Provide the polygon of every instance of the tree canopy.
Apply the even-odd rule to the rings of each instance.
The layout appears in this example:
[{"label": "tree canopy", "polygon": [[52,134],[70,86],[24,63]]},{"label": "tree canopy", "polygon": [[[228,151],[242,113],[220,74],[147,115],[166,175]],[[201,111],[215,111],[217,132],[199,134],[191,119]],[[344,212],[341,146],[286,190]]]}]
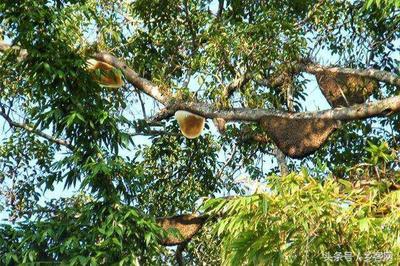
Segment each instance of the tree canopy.
[{"label": "tree canopy", "polygon": [[27,0],[23,1],[1,0],[0,6],[0,214],[5,218],[0,223],[0,264],[13,265],[24,263],[59,263],[77,265],[312,265],[340,263],[346,265],[373,263],[397,265],[400,260],[400,0],[297,0],[293,1],[203,0]]}]

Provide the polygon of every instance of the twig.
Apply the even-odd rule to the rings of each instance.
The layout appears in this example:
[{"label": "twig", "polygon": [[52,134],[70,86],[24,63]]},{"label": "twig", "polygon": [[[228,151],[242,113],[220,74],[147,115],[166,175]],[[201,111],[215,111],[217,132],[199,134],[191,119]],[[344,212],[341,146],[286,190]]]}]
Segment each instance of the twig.
[{"label": "twig", "polygon": [[135,92],[137,93],[141,106],[141,107],[143,114],[143,118],[146,119],[147,119],[147,117],[145,107],[143,100],[141,96],[141,93],[138,91]]},{"label": "twig", "polygon": [[237,151],[237,147],[235,144],[232,152],[231,155],[228,160],[226,160],[225,164],[221,167],[216,176],[217,176],[217,180],[218,179],[222,176],[223,172],[227,166],[231,163],[234,158],[235,155]]},{"label": "twig", "polygon": [[71,150],[75,149],[74,148],[68,141],[61,139],[56,138],[48,134],[38,130],[24,123],[21,123],[13,121],[10,116],[9,117],[5,111],[4,107],[1,107],[0,114],[9,124],[12,127],[20,128],[24,129],[29,132],[39,136],[48,140],[51,142],[64,146]]},{"label": "twig", "polygon": [[224,0],[219,0],[218,3],[219,1],[218,6],[218,10],[216,16],[217,18],[221,17],[222,13],[224,9]]}]

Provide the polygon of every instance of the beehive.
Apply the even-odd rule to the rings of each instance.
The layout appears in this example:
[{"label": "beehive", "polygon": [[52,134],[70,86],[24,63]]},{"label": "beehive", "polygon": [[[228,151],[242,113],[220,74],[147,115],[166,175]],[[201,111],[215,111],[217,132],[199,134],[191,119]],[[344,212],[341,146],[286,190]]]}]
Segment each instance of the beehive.
[{"label": "beehive", "polygon": [[352,74],[335,73],[326,71],[316,74],[316,78],[320,88],[323,94],[329,103],[332,107],[347,106],[364,103],[372,93],[378,86],[377,82],[368,78],[362,77]]},{"label": "beehive", "polygon": [[176,118],[182,133],[186,138],[192,139],[196,138],[200,135],[203,130],[205,123],[205,118],[187,111],[179,110],[175,112],[175,118]]},{"label": "beehive", "polygon": [[275,116],[264,116],[260,122],[262,127],[282,152],[288,156],[294,158],[302,158],[313,153],[323,145],[334,130],[340,126],[340,121],[329,119],[305,118],[291,118]]},{"label": "beehive", "polygon": [[93,79],[101,85],[105,87],[113,88],[117,88],[122,87],[124,83],[122,79],[121,74],[118,70],[111,65],[94,59],[88,59],[87,62],[88,69],[92,74]]},{"label": "beehive", "polygon": [[191,239],[201,228],[203,224],[207,218],[203,216],[199,216],[191,214],[186,215],[182,215],[163,218],[157,219],[157,223],[166,231],[172,228],[174,228],[179,232],[182,237],[178,237],[170,233],[166,238],[161,241],[162,244],[168,246],[174,245],[178,245],[186,241]]}]

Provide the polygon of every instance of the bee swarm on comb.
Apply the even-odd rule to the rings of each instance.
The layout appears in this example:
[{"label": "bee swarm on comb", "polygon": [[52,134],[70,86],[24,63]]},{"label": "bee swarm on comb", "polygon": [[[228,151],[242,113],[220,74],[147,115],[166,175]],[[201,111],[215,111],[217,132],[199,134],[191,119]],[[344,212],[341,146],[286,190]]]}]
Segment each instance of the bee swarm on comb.
[{"label": "bee swarm on comb", "polygon": [[120,71],[111,65],[110,64],[93,59],[89,59],[88,61],[87,59],[87,67],[88,71],[92,73],[93,79],[93,80],[97,82],[101,85],[105,87],[114,88],[118,88],[123,87],[124,83],[122,79]]},{"label": "bee swarm on comb", "polygon": [[203,130],[205,123],[205,118],[196,114],[191,113],[191,112],[180,110],[179,110],[175,112],[175,118],[176,118],[182,133],[186,138],[191,139],[197,138],[200,135]]}]

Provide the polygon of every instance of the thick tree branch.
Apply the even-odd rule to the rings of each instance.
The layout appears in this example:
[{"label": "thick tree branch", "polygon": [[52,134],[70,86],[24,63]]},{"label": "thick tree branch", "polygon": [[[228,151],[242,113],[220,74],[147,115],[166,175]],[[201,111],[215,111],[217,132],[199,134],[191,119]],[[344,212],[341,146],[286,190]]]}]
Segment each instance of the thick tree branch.
[{"label": "thick tree branch", "polygon": [[167,107],[167,109],[163,109],[162,114],[156,116],[159,118],[165,118],[174,114],[175,111],[180,110],[186,110],[197,114],[207,118],[222,118],[227,121],[244,121],[255,122],[259,121],[262,117],[269,116],[279,117],[293,119],[308,118],[331,119],[345,121],[364,119],[377,116],[386,116],[400,111],[400,96],[396,96],[373,102],[356,105],[349,107],[335,108],[321,111],[307,112],[292,113],[262,109],[238,108],[224,109],[220,109],[212,105],[205,103],[193,103],[178,102]]},{"label": "thick tree branch", "polygon": [[300,70],[304,71],[311,74],[316,74],[326,72],[345,74],[351,74],[363,77],[370,78],[393,85],[400,87],[400,77],[396,75],[389,72],[384,71],[375,69],[366,69],[362,70],[349,68],[333,67],[325,67],[318,64],[310,63],[300,65]]},{"label": "thick tree branch", "polygon": [[[371,117],[389,115],[400,111],[400,96],[396,96],[374,102],[355,105],[350,107],[311,112],[289,113],[263,109],[236,108],[226,109],[220,109],[213,105],[207,103],[181,102],[168,93],[166,89],[164,90],[150,81],[139,76],[135,71],[128,67],[126,63],[107,53],[97,53],[93,57],[101,61],[108,63],[121,70],[124,74],[127,80],[137,88],[141,90],[157,101],[165,105],[167,109],[163,110],[159,118],[165,118],[173,115],[176,110],[187,110],[207,118],[222,118],[228,121],[258,121],[265,116],[271,116],[287,118],[308,118],[331,119],[347,121],[363,119]],[[374,69],[360,70],[347,68],[331,67],[324,67],[313,63],[307,62],[298,64],[298,71],[302,71],[314,74],[326,71],[334,73],[352,74],[373,79],[397,86],[400,86],[400,77],[394,74],[384,71]],[[11,47],[2,45],[0,49],[8,49]]]},{"label": "thick tree branch", "polygon": [[290,173],[289,170],[286,160],[286,156],[285,155],[279,148],[275,147],[273,151],[274,154],[277,160],[281,175],[283,176],[287,176]]},{"label": "thick tree branch", "polygon": [[259,85],[261,86],[270,87],[275,87],[282,86],[285,81],[287,77],[287,73],[282,73],[276,77],[269,79],[255,79],[254,82]]},{"label": "thick tree branch", "polygon": [[177,261],[178,266],[183,266],[185,265],[183,256],[183,252],[185,249],[188,243],[189,242],[185,242],[177,246],[176,252],[175,255],[176,263]]},{"label": "thick tree branch", "polygon": [[[310,62],[306,62],[295,65],[293,71],[295,73],[306,72],[310,74],[320,74],[328,72],[334,74],[349,74],[356,75],[362,77],[374,79],[378,81],[384,82],[392,85],[400,87],[400,77],[394,74],[389,72],[376,69],[357,69],[337,67],[332,67],[322,66],[318,64]],[[266,79],[262,80],[254,80],[254,82],[262,86],[273,87],[282,85],[284,83],[287,73],[283,73],[270,80]]]},{"label": "thick tree branch", "polygon": [[[297,72],[301,72],[303,71],[312,74],[322,73],[322,72],[326,71],[334,73],[351,74],[370,78],[400,87],[400,77],[392,73],[385,71],[374,69],[367,69],[363,70],[348,68],[322,66],[311,62],[307,62],[305,63],[301,63],[297,65]],[[110,64],[122,70],[128,81],[161,103],[165,104],[168,99],[167,95],[162,93],[159,87],[146,79],[140,77],[135,71],[131,69],[122,61],[110,54],[103,52],[92,55],[96,59]],[[0,41],[0,51],[4,52],[11,48],[16,50],[20,50],[22,56],[27,57],[27,51],[17,46],[12,46],[3,41]],[[270,82],[260,81],[260,84],[271,85]],[[249,78],[248,75],[244,75],[241,79],[245,80]],[[276,81],[272,83],[280,83]]]},{"label": "thick tree branch", "polygon": [[114,66],[122,71],[124,75],[128,82],[129,82],[137,88],[144,92],[148,95],[153,98],[157,101],[165,105],[167,104],[170,98],[167,91],[163,92],[159,87],[148,80],[139,76],[135,71],[128,67],[126,63],[118,59],[112,55],[107,53],[98,53],[93,55],[94,58],[100,61],[102,61]]}]

